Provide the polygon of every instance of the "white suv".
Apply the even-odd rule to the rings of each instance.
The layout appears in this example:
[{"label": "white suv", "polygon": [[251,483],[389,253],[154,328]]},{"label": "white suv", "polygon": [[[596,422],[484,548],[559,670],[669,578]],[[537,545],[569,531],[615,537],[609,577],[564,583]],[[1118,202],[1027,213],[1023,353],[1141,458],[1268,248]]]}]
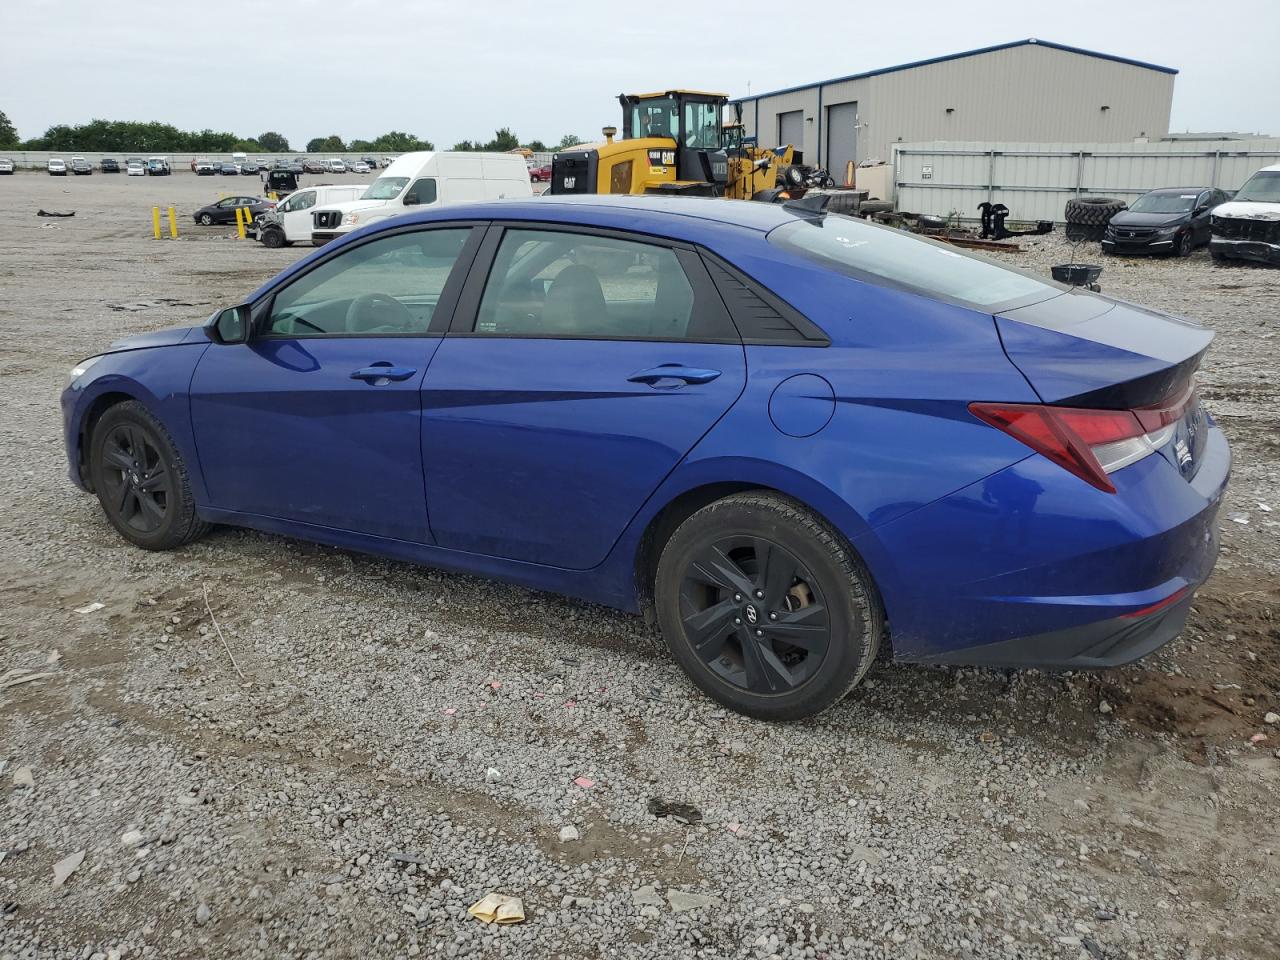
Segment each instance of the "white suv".
[{"label": "white suv", "polygon": [[1219,263],[1233,259],[1250,260],[1280,266],[1280,163],[1260,169],[1238,190],[1232,200],[1216,207],[1211,214],[1210,254]]},{"label": "white suv", "polygon": [[51,158],[47,163],[47,171],[52,176],[66,176],[68,172],[67,162],[62,159],[58,158]]}]

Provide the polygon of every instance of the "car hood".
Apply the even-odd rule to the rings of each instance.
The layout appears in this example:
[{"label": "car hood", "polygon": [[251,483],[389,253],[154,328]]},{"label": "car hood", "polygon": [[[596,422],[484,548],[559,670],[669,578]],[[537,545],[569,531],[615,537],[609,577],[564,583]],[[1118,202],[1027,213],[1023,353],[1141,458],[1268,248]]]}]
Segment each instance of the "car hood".
[{"label": "car hood", "polygon": [[1211,214],[1215,217],[1220,217],[1274,221],[1280,221],[1280,203],[1275,203],[1251,201],[1230,201],[1214,208]]},{"label": "car hood", "polygon": [[176,345],[187,341],[204,340],[201,326],[184,326],[159,330],[127,337],[112,342],[105,352],[110,353]]},{"label": "car hood", "polygon": [[1073,291],[1038,303],[996,314],[997,327],[1006,353],[1046,403],[1111,406],[1116,396],[1123,396],[1126,406],[1140,406],[1164,399],[1172,385],[1191,377],[1214,336],[1212,331],[1198,324],[1137,305],[1082,291]]},{"label": "car hood", "polygon": [[1171,226],[1186,222],[1189,217],[1189,213],[1146,213],[1127,210],[1115,214],[1110,221],[1111,225],[1130,227],[1154,227]]}]

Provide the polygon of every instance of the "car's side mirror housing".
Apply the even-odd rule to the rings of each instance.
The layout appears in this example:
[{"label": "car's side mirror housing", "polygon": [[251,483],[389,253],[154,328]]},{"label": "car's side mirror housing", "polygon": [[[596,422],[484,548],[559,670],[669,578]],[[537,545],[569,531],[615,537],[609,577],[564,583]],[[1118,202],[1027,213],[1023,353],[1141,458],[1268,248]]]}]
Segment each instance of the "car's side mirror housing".
[{"label": "car's side mirror housing", "polygon": [[407,206],[418,205],[420,202],[417,192],[411,191],[405,194],[402,203]]},{"label": "car's side mirror housing", "polygon": [[1197,206],[1194,212],[1193,216],[1198,216],[1206,212],[1210,209],[1210,204],[1202,204]]},{"label": "car's side mirror housing", "polygon": [[250,309],[248,305],[240,305],[222,311],[210,319],[205,328],[211,340],[221,344],[241,344],[249,341],[251,330]]}]

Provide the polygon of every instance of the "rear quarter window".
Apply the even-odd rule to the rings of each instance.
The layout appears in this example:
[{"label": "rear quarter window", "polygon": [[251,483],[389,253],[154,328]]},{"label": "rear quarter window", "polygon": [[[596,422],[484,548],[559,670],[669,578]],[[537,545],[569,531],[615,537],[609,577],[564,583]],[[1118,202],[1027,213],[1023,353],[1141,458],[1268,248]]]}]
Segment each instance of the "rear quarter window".
[{"label": "rear quarter window", "polygon": [[990,312],[1026,304],[1058,295],[1065,288],[972,255],[946,244],[849,217],[831,214],[820,218],[795,220],[777,227],[768,234],[768,241],[851,277]]}]

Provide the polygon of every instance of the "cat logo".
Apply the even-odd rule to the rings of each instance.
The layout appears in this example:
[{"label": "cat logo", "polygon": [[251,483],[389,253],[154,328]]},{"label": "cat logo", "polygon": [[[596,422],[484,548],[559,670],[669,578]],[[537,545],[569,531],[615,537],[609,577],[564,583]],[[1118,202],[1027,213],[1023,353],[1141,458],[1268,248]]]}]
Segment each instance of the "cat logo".
[{"label": "cat logo", "polygon": [[562,181],[563,188],[567,190],[571,190],[575,187],[576,181],[576,177],[564,177]]}]

